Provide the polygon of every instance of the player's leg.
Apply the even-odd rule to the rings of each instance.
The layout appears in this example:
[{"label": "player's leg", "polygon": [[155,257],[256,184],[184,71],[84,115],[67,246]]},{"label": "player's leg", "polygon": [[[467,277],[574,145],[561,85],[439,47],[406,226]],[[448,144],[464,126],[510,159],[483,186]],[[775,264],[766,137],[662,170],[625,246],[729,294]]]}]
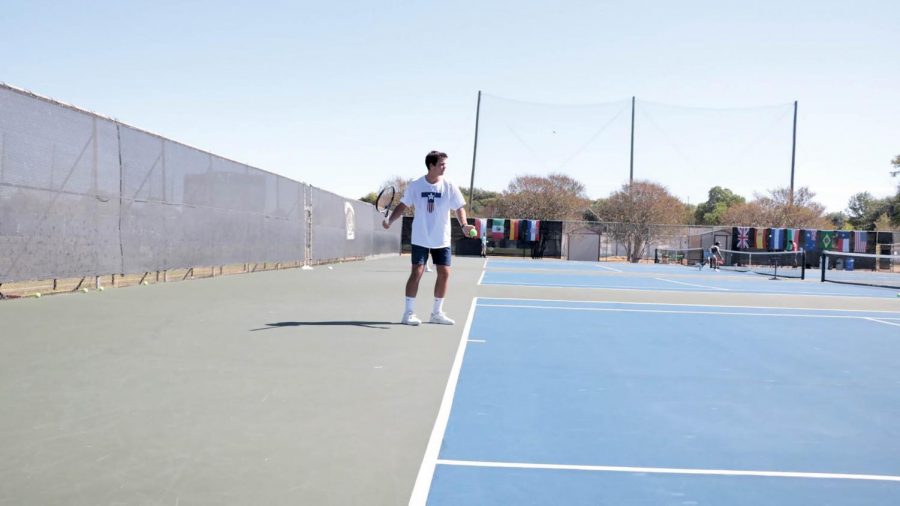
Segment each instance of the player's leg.
[{"label": "player's leg", "polygon": [[431,323],[447,324],[451,325],[456,323],[443,312],[443,302],[446,294],[451,268],[451,260],[450,247],[431,250],[432,258],[434,264],[437,272],[437,277],[434,290],[434,304],[431,316]]},{"label": "player's leg", "polygon": [[405,293],[405,305],[404,314],[401,322],[408,325],[418,325],[422,322],[416,316],[414,312],[414,303],[420,281],[424,271],[424,265],[428,255],[428,249],[417,245],[412,245],[411,271],[406,284]]}]

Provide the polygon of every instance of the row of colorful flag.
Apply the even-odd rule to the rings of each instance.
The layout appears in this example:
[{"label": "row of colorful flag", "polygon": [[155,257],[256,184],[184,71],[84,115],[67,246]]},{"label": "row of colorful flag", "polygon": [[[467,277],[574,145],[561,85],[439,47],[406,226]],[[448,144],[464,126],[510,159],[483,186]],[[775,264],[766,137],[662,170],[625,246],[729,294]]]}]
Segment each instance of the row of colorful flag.
[{"label": "row of colorful flag", "polygon": [[847,252],[865,253],[867,249],[869,233],[861,231],[833,231],[802,229],[773,228],[732,227],[732,247],[737,250],[752,249],[758,249],[772,251],[795,251],[802,249],[809,251],[822,251],[829,250]]},{"label": "row of colorful flag", "polygon": [[510,240],[540,241],[540,220],[516,219],[492,218],[486,219],[480,218],[474,220],[473,224],[476,229],[478,238],[486,238],[493,241]]}]

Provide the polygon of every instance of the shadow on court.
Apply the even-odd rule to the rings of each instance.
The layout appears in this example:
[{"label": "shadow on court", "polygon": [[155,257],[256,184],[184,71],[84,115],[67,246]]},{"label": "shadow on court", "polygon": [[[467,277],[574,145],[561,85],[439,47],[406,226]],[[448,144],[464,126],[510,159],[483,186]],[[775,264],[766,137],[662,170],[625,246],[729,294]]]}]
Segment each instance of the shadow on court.
[{"label": "shadow on court", "polygon": [[350,320],[346,321],[317,321],[295,322],[287,322],[267,323],[264,328],[251,329],[251,331],[269,330],[277,328],[288,327],[317,326],[353,326],[370,328],[388,330],[390,326],[399,325],[395,322],[381,321],[365,321]]}]

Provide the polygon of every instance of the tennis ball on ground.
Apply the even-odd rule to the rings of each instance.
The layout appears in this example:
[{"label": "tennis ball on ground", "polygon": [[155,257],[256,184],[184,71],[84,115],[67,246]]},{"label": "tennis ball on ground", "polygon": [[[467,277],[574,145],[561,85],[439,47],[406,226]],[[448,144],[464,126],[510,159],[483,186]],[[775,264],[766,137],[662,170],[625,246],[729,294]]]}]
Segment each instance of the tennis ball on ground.
[{"label": "tennis ball on ground", "polygon": [[468,233],[469,237],[475,238],[477,235],[477,231],[473,228],[474,229],[470,229]]},{"label": "tennis ball on ground", "polygon": [[42,294],[38,292],[34,294],[34,297],[37,298],[41,298]]},{"label": "tennis ball on ground", "polygon": [[102,286],[100,286],[99,288],[98,286],[98,291],[102,291],[101,292],[105,290],[106,289]]},{"label": "tennis ball on ground", "polygon": [[145,286],[149,284],[147,281],[143,281],[142,284],[142,285],[146,285]]},{"label": "tennis ball on ground", "polygon": [[84,287],[86,288],[82,288],[81,290],[83,293],[87,293],[89,291],[88,288]]}]

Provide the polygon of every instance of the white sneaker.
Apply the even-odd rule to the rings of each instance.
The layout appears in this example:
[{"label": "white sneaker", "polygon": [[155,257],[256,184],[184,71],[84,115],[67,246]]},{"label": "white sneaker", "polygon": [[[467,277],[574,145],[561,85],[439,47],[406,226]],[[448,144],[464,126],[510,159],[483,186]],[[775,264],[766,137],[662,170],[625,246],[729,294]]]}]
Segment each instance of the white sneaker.
[{"label": "white sneaker", "polygon": [[453,325],[455,324],[455,321],[447,316],[444,312],[439,312],[431,314],[430,323],[436,324]]},{"label": "white sneaker", "polygon": [[404,314],[400,322],[405,325],[416,326],[421,325],[421,320],[411,311],[404,313]]}]

